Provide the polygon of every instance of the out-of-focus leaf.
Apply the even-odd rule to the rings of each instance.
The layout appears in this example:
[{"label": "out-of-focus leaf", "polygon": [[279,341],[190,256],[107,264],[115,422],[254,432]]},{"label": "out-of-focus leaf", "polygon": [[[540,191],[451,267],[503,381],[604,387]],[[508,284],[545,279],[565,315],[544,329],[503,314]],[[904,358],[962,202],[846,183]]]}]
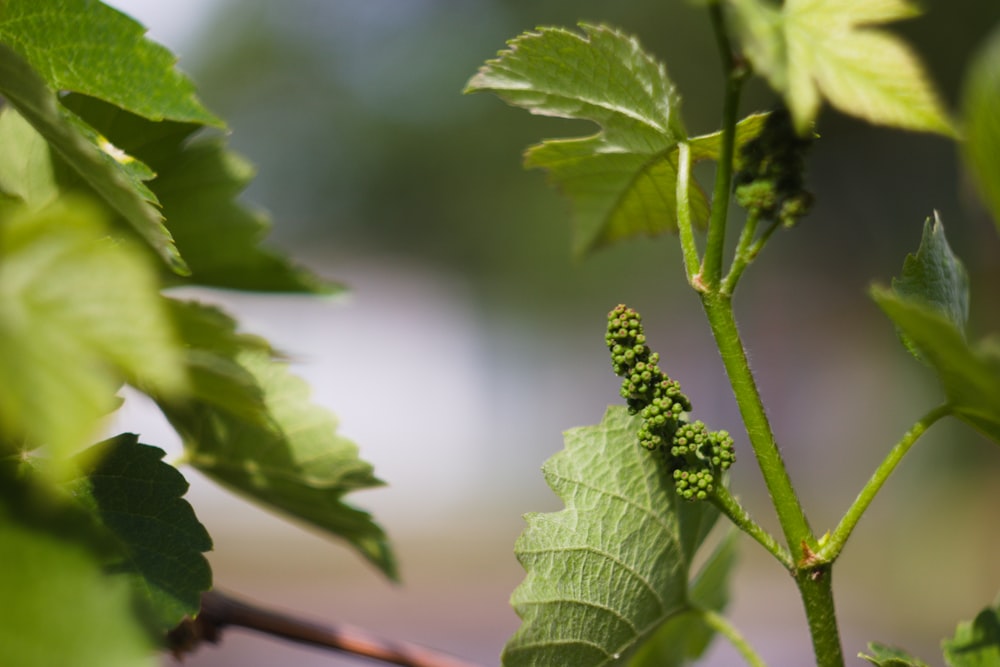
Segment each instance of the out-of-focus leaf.
[{"label": "out-of-focus leaf", "polygon": [[963,153],[967,164],[974,177],[985,202],[992,212],[995,224],[1000,231],[1000,26],[993,31],[986,44],[978,53],[968,71],[962,98],[962,116],[964,127]]},{"label": "out-of-focus leaf", "polygon": [[16,197],[31,207],[40,207],[52,202],[59,196],[59,189],[48,143],[42,137],[20,114],[8,107],[0,110],[0,143],[4,148],[4,159],[0,161],[0,192]]},{"label": "out-of-focus leaf", "polygon": [[100,98],[153,120],[171,119],[223,127],[222,121],[205,109],[195,96],[193,83],[176,69],[176,59],[166,48],[145,38],[145,29],[128,16],[106,5],[90,0],[5,0],[0,11],[0,40],[21,56],[42,76],[52,91],[73,91]]},{"label": "out-of-focus leaf", "polygon": [[[677,667],[694,662],[703,654],[714,637],[716,631],[705,622],[698,613],[692,612],[673,617],[666,622],[642,647],[633,660],[629,663],[630,667]],[[690,599],[700,609],[722,612],[728,604],[729,598],[728,581],[736,559],[736,546],[739,533],[732,527],[725,539],[720,543],[701,569],[690,586]]]},{"label": "out-of-focus leaf", "polygon": [[198,401],[222,410],[240,419],[267,429],[275,427],[264,400],[263,392],[254,376],[236,360],[243,350],[271,351],[269,345],[262,339],[236,331],[237,322],[217,307],[192,302],[167,299],[167,305],[179,332],[191,388],[182,401]]},{"label": "out-of-focus leaf", "polygon": [[730,4],[746,55],[754,66],[785,99],[800,135],[808,133],[824,98],[841,111],[878,124],[954,136],[955,131],[919,61],[901,40],[873,26],[914,16],[918,13],[916,7],[906,0],[786,0],[780,8],[764,0],[731,0]]},{"label": "out-of-focus leaf", "polygon": [[945,659],[949,667],[1000,667],[1000,607],[996,605],[983,609],[972,622],[966,621],[959,624],[953,637],[942,642]]},{"label": "out-of-focus leaf", "polygon": [[329,294],[339,289],[336,285],[322,280],[310,271],[291,262],[287,257],[262,245],[270,224],[266,215],[250,208],[238,198],[254,176],[254,168],[241,157],[226,148],[222,136],[193,138],[200,127],[191,123],[153,122],[96,99],[71,94],[63,99],[63,104],[123,150],[151,167],[158,176],[148,184],[159,200],[169,229],[192,274],[182,282],[233,289],[320,293]]},{"label": "out-of-focus leaf", "polygon": [[892,280],[892,288],[901,298],[922,302],[941,312],[959,331],[964,331],[968,319],[969,299],[968,276],[964,266],[950,248],[939,216],[935,211],[933,224],[929,218],[925,223],[920,246],[915,254],[910,254],[905,258],[901,276]]},{"label": "out-of-focus leaf", "polygon": [[54,665],[72,665],[76,667],[153,667],[158,664],[150,636],[136,617],[133,597],[125,578],[105,574],[102,567],[108,555],[84,530],[88,517],[71,504],[67,507],[42,489],[26,484],[6,465],[0,472],[0,574],[3,603],[0,608],[0,653],[4,664],[20,667],[50,667]]},{"label": "out-of-focus leaf", "polygon": [[[547,169],[551,179],[573,202],[576,218],[574,247],[580,254],[637,235],[654,235],[677,229],[676,213],[677,143],[688,137],[679,116],[680,99],[663,65],[644,51],[637,40],[606,26],[580,24],[583,34],[557,28],[544,28],[515,37],[497,59],[488,61],[469,82],[465,92],[489,91],[535,114],[593,121],[602,128],[597,134],[580,138],[545,141],[527,150],[526,166]],[[695,222],[707,220],[708,201],[695,184],[690,193]]]},{"label": "out-of-focus leaf", "polygon": [[187,482],[174,467],[162,462],[163,450],[139,443],[136,435],[123,434],[87,449],[76,458],[85,476],[70,483],[74,494],[80,502],[94,513],[119,542],[121,557],[110,564],[110,570],[128,577],[137,598],[146,604],[157,627],[165,633],[187,616],[194,617],[199,611],[201,594],[212,586],[211,569],[202,552],[210,550],[212,545],[210,537],[183,496],[188,488]]},{"label": "out-of-focus leaf", "polygon": [[922,358],[936,371],[954,415],[976,428],[1000,444],[1000,339],[987,339],[975,345],[969,345],[962,333],[938,310],[922,302],[909,300],[890,290],[873,286],[870,292],[873,298],[894,323],[903,336],[910,340]]},{"label": "out-of-focus leaf", "polygon": [[[567,430],[564,450],[547,461],[543,468],[547,482],[567,506],[556,513],[526,515],[528,525],[514,549],[528,575],[512,595],[512,603],[523,623],[506,645],[502,659],[505,667],[567,665],[578,667],[626,664],[638,647],[667,620],[688,610],[688,549],[684,544],[682,524],[692,518],[685,510],[700,503],[678,502],[665,460],[638,446],[637,431],[642,419],[629,416],[624,407],[610,407],[600,425]],[[702,529],[688,529],[687,535],[702,535]]]},{"label": "out-of-focus leaf", "polygon": [[281,511],[344,539],[391,578],[397,577],[394,557],[385,534],[367,513],[344,503],[341,498],[349,492],[383,484],[373,474],[371,465],[360,459],[356,445],[336,433],[336,420],[329,412],[311,403],[307,383],[288,373],[285,364],[274,362],[266,352],[252,349],[241,351],[236,359],[255,379],[263,392],[265,404],[276,427],[267,428],[209,404],[198,403],[185,405],[161,403],[161,407],[184,441],[190,463],[211,478],[257,502]]},{"label": "out-of-focus leaf", "polygon": [[878,667],[928,667],[924,662],[912,656],[906,652],[900,649],[875,642],[870,642],[868,648],[870,656],[860,652],[859,657]]},{"label": "out-of-focus leaf", "polygon": [[148,167],[120,150],[60,104],[55,94],[41,77],[16,53],[0,42],[0,93],[96,193],[126,220],[134,229],[164,260],[175,272],[185,274],[188,270],[162,220],[157,200],[143,183],[153,175]]},{"label": "out-of-focus leaf", "polygon": [[92,440],[99,419],[116,407],[115,393],[123,381],[173,397],[186,385],[180,352],[147,254],[135,247],[108,239],[102,214],[86,199],[61,200],[37,212],[20,207],[0,209],[0,378],[0,429],[9,439],[24,438],[32,445],[47,444],[58,466],[59,457]]}]

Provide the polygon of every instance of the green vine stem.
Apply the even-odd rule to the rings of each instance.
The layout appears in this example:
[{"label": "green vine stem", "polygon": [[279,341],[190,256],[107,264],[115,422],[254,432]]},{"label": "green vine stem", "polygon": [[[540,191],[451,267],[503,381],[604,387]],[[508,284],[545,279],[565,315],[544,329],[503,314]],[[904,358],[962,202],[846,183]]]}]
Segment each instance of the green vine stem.
[{"label": "green vine stem", "polygon": [[722,484],[716,486],[709,498],[720,510],[725,515],[740,529],[759,543],[790,571],[794,570],[795,564],[789,552],[775,540],[773,536],[760,526],[728,491]]},{"label": "green vine stem", "polygon": [[713,193],[711,212],[702,267],[695,281],[696,288],[710,289],[718,285],[722,274],[722,262],[730,193],[732,185],[735,133],[741,90],[748,73],[745,67],[740,66],[734,57],[732,47],[721,6],[716,2],[708,7],[723,64],[723,69],[726,82],[723,105],[722,132],[720,152]]},{"label": "green vine stem", "polygon": [[892,449],[870,478],[836,527],[815,555],[815,560],[820,561],[832,562],[838,557],[856,525],[889,477],[915,442],[935,423],[943,417],[951,414],[952,408],[948,403],[930,411],[913,426]]},{"label": "green vine stem", "polygon": [[691,610],[698,614],[706,624],[728,640],[739,652],[751,667],[767,667],[765,663],[741,633],[723,616],[711,610],[698,608]]},{"label": "green vine stem", "polygon": [[832,589],[832,565],[828,563],[817,567],[797,570],[795,578],[805,609],[810,630],[817,667],[844,667],[844,661],[837,622]]}]

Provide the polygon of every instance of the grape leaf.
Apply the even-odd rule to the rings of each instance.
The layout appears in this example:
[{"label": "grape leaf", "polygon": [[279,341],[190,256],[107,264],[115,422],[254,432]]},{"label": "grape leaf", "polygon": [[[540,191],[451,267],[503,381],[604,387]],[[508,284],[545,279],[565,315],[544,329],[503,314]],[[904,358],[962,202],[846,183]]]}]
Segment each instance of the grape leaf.
[{"label": "grape leaf", "polygon": [[263,392],[265,403],[276,427],[267,428],[209,404],[195,403],[184,405],[160,402],[160,406],[183,439],[190,463],[209,477],[257,502],[281,511],[346,540],[390,578],[397,578],[394,558],[385,535],[369,514],[343,503],[342,496],[351,491],[382,485],[373,474],[371,465],[359,459],[356,445],[336,433],[336,420],[329,412],[309,402],[307,383],[287,372],[286,365],[272,361],[266,351],[242,350],[236,359],[256,380]]},{"label": "grape leaf", "polygon": [[188,270],[162,220],[155,197],[143,182],[153,176],[148,167],[121,151],[60,104],[55,94],[32,68],[5,44],[0,43],[0,93],[97,194],[128,221],[134,229],[163,259],[173,271],[184,275]]},{"label": "grape leaf", "polygon": [[[270,348],[266,341],[250,335],[237,333],[235,321],[221,310],[215,307],[192,302],[167,299],[168,308],[177,327],[179,336],[184,346],[184,357],[189,377],[190,391],[180,400],[201,402],[227,412],[240,419],[267,429],[276,427],[268,412],[263,393],[254,376],[235,359],[242,350],[257,350],[270,353]],[[170,402],[169,398],[155,398],[161,402]]]},{"label": "grape leaf", "polygon": [[85,531],[89,517],[71,503],[65,506],[35,486],[30,486],[7,465],[0,472],[0,586],[4,601],[0,608],[0,644],[4,663],[21,667],[49,667],[53,665],[72,665],[76,667],[153,667],[158,664],[151,639],[135,615],[132,594],[124,578],[106,574],[101,567],[108,554],[107,549]]},{"label": "grape leaf", "polygon": [[872,26],[918,15],[917,8],[905,0],[786,0],[781,8],[763,0],[732,0],[730,4],[746,55],[753,65],[784,98],[800,134],[806,134],[817,117],[823,96],[838,110],[877,124],[954,136],[955,131],[919,61],[901,40]]},{"label": "grape leaf", "polygon": [[994,606],[983,609],[972,622],[967,621],[959,624],[953,637],[942,642],[945,659],[949,667],[1000,667],[1000,607]]},{"label": "grape leaf", "polygon": [[0,143],[4,148],[4,159],[0,161],[0,192],[10,195],[35,208],[41,207],[55,200],[59,196],[60,191],[48,143],[42,137],[23,117],[11,108],[7,107],[0,110]]},{"label": "grape leaf", "polygon": [[78,95],[63,97],[63,104],[112,141],[114,145],[146,164],[158,174],[148,185],[158,198],[169,229],[192,273],[184,283],[245,290],[308,292],[329,294],[339,289],[333,284],[322,280],[306,269],[295,265],[285,257],[260,245],[270,223],[263,213],[251,209],[237,198],[254,176],[254,168],[238,155],[226,149],[223,139],[216,136],[197,139],[192,136],[201,128],[191,123],[153,122],[96,99]]},{"label": "grape leaf", "polygon": [[[704,652],[714,637],[715,631],[696,612],[671,617],[643,646],[630,663],[630,667],[679,667],[697,660]],[[736,546],[739,533],[735,528],[731,528],[725,539],[720,543],[696,576],[690,586],[690,599],[698,608],[720,612],[724,610],[729,601],[728,580],[736,559]]]},{"label": "grape leaf", "polygon": [[153,120],[170,119],[224,127],[223,122],[204,108],[195,96],[193,83],[175,68],[176,59],[166,48],[145,38],[145,29],[128,16],[106,5],[88,0],[5,0],[0,11],[0,40],[26,60],[54,91],[73,91],[100,98]]},{"label": "grape leaf", "polygon": [[[523,622],[504,649],[502,661],[505,667],[567,665],[582,667],[621,664],[667,620],[688,610],[688,571],[695,541],[685,543],[684,534],[705,536],[705,522],[698,503],[680,503],[674,495],[673,482],[664,460],[637,445],[637,432],[642,419],[628,416],[625,407],[609,407],[600,425],[567,430],[564,450],[549,459],[543,469],[548,484],[566,503],[565,509],[556,513],[526,515],[527,527],[516,543],[516,553],[527,574],[512,596],[512,604]],[[693,517],[698,529],[683,528]]]},{"label": "grape leaf", "polygon": [[[677,143],[687,137],[679,114],[680,98],[663,65],[643,51],[637,40],[608,27],[581,23],[582,34],[557,28],[544,28],[515,37],[497,59],[488,61],[468,83],[466,92],[488,91],[535,114],[592,121],[602,128],[596,135],[572,139],[547,140],[527,150],[525,166],[547,169],[552,182],[566,193],[573,203],[576,217],[573,247],[581,254],[639,234],[654,235],[676,230]],[[690,192],[694,220],[702,224],[707,218],[708,205],[704,193],[693,183]]]},{"label": "grape leaf", "polygon": [[906,652],[900,649],[875,642],[869,642],[868,649],[871,655],[859,653],[859,657],[878,667],[928,667],[926,663],[912,656]]},{"label": "grape leaf", "polygon": [[[693,137],[689,140],[692,163],[707,159],[718,161],[721,155],[721,145],[722,131],[717,131],[712,133]],[[753,113],[740,121],[735,125],[734,154],[738,158],[742,146],[759,136],[770,113]]]},{"label": "grape leaf", "polygon": [[890,290],[874,286],[870,291],[872,297],[893,322],[902,335],[912,342],[922,357],[936,372],[955,415],[1000,444],[1000,340],[994,338],[985,340],[975,345],[970,345],[960,330],[938,310],[922,302],[908,299]]},{"label": "grape leaf", "polygon": [[83,451],[75,458],[85,476],[69,483],[78,500],[100,518],[104,526],[117,538],[123,556],[109,567],[115,574],[127,574],[137,598],[147,605],[159,630],[165,633],[177,625],[186,616],[196,616],[200,608],[200,595],[211,587],[212,577],[209,565],[202,552],[212,549],[211,539],[186,500],[182,499],[189,486],[177,469],[161,461],[164,451],[139,443],[136,434],[122,434]]},{"label": "grape leaf", "polygon": [[0,209],[0,378],[0,430],[9,438],[25,438],[32,444],[48,444],[58,466],[59,457],[90,441],[99,419],[116,407],[115,393],[123,380],[171,396],[181,392],[185,383],[180,354],[147,254],[132,246],[109,240],[100,211],[84,199],[61,199],[37,212],[20,207]]},{"label": "grape leaf", "polygon": [[901,276],[892,280],[892,290],[904,299],[921,301],[939,311],[960,331],[964,331],[968,319],[969,299],[968,275],[962,263],[955,255],[948,244],[940,217],[935,211],[933,224],[929,218],[925,223],[921,242],[916,254],[910,254],[905,258]]},{"label": "grape leaf", "polygon": [[985,202],[992,212],[995,224],[1000,231],[1000,28],[994,30],[986,44],[975,57],[969,68],[962,95],[962,115],[965,138],[962,145],[966,165],[972,173]]}]

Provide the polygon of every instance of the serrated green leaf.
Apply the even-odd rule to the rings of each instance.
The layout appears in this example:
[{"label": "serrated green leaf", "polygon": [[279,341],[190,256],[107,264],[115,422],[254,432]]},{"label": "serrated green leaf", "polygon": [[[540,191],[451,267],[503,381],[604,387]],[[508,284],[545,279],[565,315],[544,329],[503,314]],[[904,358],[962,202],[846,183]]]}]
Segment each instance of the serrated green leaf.
[{"label": "serrated green leaf", "polygon": [[139,443],[137,435],[123,434],[89,448],[75,458],[85,476],[69,483],[77,499],[94,513],[117,540],[122,556],[109,565],[111,571],[128,578],[137,599],[142,600],[152,615],[152,621],[163,634],[176,626],[186,616],[194,617],[199,611],[201,594],[212,586],[212,572],[202,553],[212,548],[211,538],[183,497],[189,485],[175,467],[162,462],[163,450]]},{"label": "serrated green leaf", "polygon": [[1000,667],[1000,608],[994,606],[983,609],[972,622],[967,621],[959,624],[953,637],[942,642],[945,659],[949,667]]},{"label": "serrated green leaf", "polygon": [[90,0],[5,0],[0,11],[0,40],[24,58],[45,80],[53,91],[73,91],[106,100],[118,106],[154,120],[169,119],[224,127],[223,122],[203,107],[196,97],[192,82],[175,68],[176,59],[166,48],[145,38],[145,29],[128,16],[106,5]]},{"label": "serrated green leaf", "polygon": [[[716,631],[696,613],[687,613],[670,618],[642,647],[634,659],[629,663],[630,667],[679,667],[697,660],[705,651],[714,637]],[[736,546],[739,533],[735,528],[731,528],[701,569],[690,586],[690,599],[698,608],[718,612],[725,610],[729,600],[728,584],[731,572],[736,560]]]},{"label": "serrated green leaf", "polygon": [[55,94],[41,77],[16,53],[0,42],[0,93],[103,200],[123,217],[175,272],[185,274],[188,270],[163,222],[155,197],[144,184],[144,180],[152,176],[150,169],[116,147],[59,103]]},{"label": "serrated green leaf", "polygon": [[[190,391],[180,400],[201,402],[227,412],[240,419],[267,429],[275,428],[264,400],[263,392],[255,377],[236,360],[239,354],[247,349],[270,353],[270,346],[262,339],[237,332],[237,322],[218,308],[194,302],[167,299],[168,309],[178,330],[178,335],[183,345],[185,362],[190,382]],[[170,403],[170,399],[153,397],[158,401]]]},{"label": "serrated green leaf", "polygon": [[966,164],[972,173],[983,199],[992,212],[995,224],[1000,231],[1000,28],[996,28],[969,67],[962,95],[962,117],[964,128],[963,154]]},{"label": "serrated green leaf", "polygon": [[[741,149],[745,144],[759,136],[763,129],[770,112],[766,113],[754,113],[739,121],[735,127],[734,148],[734,155],[738,157]],[[716,161],[720,158],[722,131],[717,131],[712,133],[690,138],[689,142],[692,162],[709,159]]]},{"label": "serrated green leaf", "polygon": [[935,211],[933,223],[930,218],[926,220],[920,245],[916,253],[907,255],[903,267],[901,277],[892,279],[892,288],[901,297],[907,300],[919,301],[939,311],[960,331],[964,331],[968,319],[969,297],[968,276],[964,266],[950,248],[939,215]]},{"label": "serrated green leaf", "polygon": [[336,420],[329,412],[311,403],[307,384],[288,372],[285,364],[272,361],[267,353],[259,350],[243,350],[236,359],[255,379],[263,391],[265,403],[276,428],[266,428],[208,404],[177,405],[161,403],[161,407],[184,441],[190,464],[216,481],[260,503],[283,512],[344,539],[391,578],[397,577],[394,558],[386,536],[369,514],[344,503],[341,498],[349,492],[381,485],[370,465],[359,458],[356,445],[336,433]]},{"label": "serrated green leaf", "polygon": [[919,301],[910,300],[888,289],[873,286],[869,293],[905,337],[909,339],[918,350],[922,359],[934,368],[955,415],[1000,444],[1000,339],[987,339],[973,346],[968,343],[960,330],[938,310]]},{"label": "serrated green leaf", "polygon": [[[655,235],[676,229],[676,144],[687,136],[679,115],[680,99],[662,64],[644,51],[637,40],[608,27],[581,23],[582,34],[557,28],[543,28],[517,36],[498,59],[488,61],[469,82],[465,92],[491,91],[509,103],[541,115],[593,121],[601,127],[599,134],[575,139],[548,140],[527,150],[525,166],[547,169],[552,182],[569,196],[575,208],[574,247],[580,254],[639,234]],[[691,188],[692,213],[697,223],[707,219],[708,202],[695,184]]]},{"label": "serrated green leaf", "polygon": [[870,642],[868,648],[870,655],[859,653],[859,657],[878,667],[928,667],[924,662],[912,656],[906,652],[900,649],[875,642]]},{"label": "serrated green leaf", "polygon": [[78,95],[63,98],[63,103],[124,151],[151,167],[158,175],[149,185],[158,198],[169,229],[191,272],[185,283],[244,290],[302,292],[330,294],[338,290],[337,286],[294,264],[286,257],[261,245],[271,224],[266,216],[238,199],[255,174],[253,167],[240,156],[227,149],[222,137],[192,138],[200,127],[189,123],[153,122],[98,100]]},{"label": "serrated green leaf", "polygon": [[0,644],[3,663],[20,667],[50,667],[54,665],[72,665],[76,667],[153,667],[158,664],[152,640],[135,615],[134,600],[124,578],[104,574],[102,567],[106,554],[82,530],[87,518],[78,508],[66,507],[40,489],[27,486],[7,468],[0,473],[0,587],[4,599],[0,609]]},{"label": "serrated green leaf", "polygon": [[23,437],[32,445],[47,444],[58,466],[59,458],[91,440],[99,419],[116,407],[115,393],[123,380],[170,396],[181,392],[185,383],[180,354],[147,253],[127,244],[108,239],[102,214],[86,199],[62,199],[38,212],[19,207],[0,209],[0,378],[0,431],[7,446]]},{"label": "serrated green leaf", "polygon": [[[543,468],[547,482],[565,503],[566,509],[554,513],[525,515],[528,525],[514,549],[527,574],[512,596],[512,603],[523,623],[504,648],[502,660],[505,667],[548,667],[559,664],[589,667],[626,663],[638,646],[669,618],[687,611],[688,560],[682,537],[684,522],[691,520],[688,511],[699,503],[678,503],[664,459],[638,446],[637,432],[642,419],[629,416],[624,407],[609,407],[600,425],[567,430],[564,450],[549,459]],[[700,529],[687,529],[688,536],[703,533]]]},{"label": "serrated green leaf", "polygon": [[763,0],[730,0],[746,55],[755,67],[784,98],[800,134],[808,133],[825,97],[838,110],[878,124],[955,136],[955,131],[918,59],[901,40],[873,26],[918,15],[917,8],[905,0],[788,0],[779,8]]}]

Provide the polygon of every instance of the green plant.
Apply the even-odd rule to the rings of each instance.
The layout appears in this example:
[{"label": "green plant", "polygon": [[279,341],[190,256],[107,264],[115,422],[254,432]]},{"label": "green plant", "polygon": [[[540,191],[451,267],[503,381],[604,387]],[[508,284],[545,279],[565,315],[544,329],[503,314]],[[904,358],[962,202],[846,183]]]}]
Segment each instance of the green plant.
[{"label": "green plant", "polygon": [[122,401],[116,395],[125,383],[152,398],[182,438],[185,454],[180,461],[239,494],[342,539],[388,578],[396,578],[395,559],[384,532],[367,513],[342,502],[347,493],[381,484],[351,442],[337,434],[335,418],[309,400],[308,389],[264,339],[244,333],[224,311],[163,290],[174,287],[199,286],[239,290],[328,294],[340,289],[260,244],[268,220],[236,198],[252,178],[252,167],[225,146],[223,121],[202,106],[168,50],[145,39],[143,28],[122,13],[90,0],[11,0],[0,5],[0,279],[0,435],[0,663],[19,666],[156,664],[155,650],[167,646],[168,633],[198,613],[213,576],[204,555],[212,540],[183,497],[188,485],[177,468],[161,460],[165,452],[126,432],[97,443],[105,419]]},{"label": "green plant", "polygon": [[[967,341],[968,277],[948,245],[937,214],[925,224],[921,243],[890,287],[872,285],[869,294],[891,320],[908,350],[937,374],[946,398],[898,440],[834,529],[820,534],[811,528],[776,443],[735,320],[732,304],[738,283],[777,229],[792,227],[807,213],[813,199],[802,179],[805,151],[816,138],[814,126],[823,99],[840,111],[882,125],[961,139],[966,162],[1000,225],[1000,35],[996,33],[969,70],[959,124],[949,118],[913,53],[879,25],[919,13],[906,1],[788,0],[781,6],[765,0],[706,0],[699,2],[711,19],[723,65],[722,128],[709,135],[689,136],[680,114],[680,97],[663,66],[633,38],[608,26],[580,23],[580,32],[550,27],[522,34],[470,79],[467,92],[488,91],[534,114],[591,121],[601,128],[595,135],[546,141],[527,149],[525,166],[544,169],[575,207],[574,248],[580,255],[634,236],[678,232],[687,280],[701,301],[782,530],[783,545],[752,518],[729,492],[723,473],[732,460],[729,437],[687,419],[692,404],[660,369],[660,359],[648,350],[638,314],[622,306],[612,311],[607,341],[628,408],[610,407],[601,424],[567,431],[565,449],[544,464],[545,479],[566,505],[561,512],[531,515],[515,550],[528,575],[511,600],[523,623],[504,650],[504,665],[678,665],[699,657],[716,631],[726,635],[752,665],[765,664],[739,632],[721,616],[734,541],[727,537],[692,577],[692,559],[720,513],[756,540],[788,570],[801,594],[818,666],[844,665],[832,587],[832,569],[859,520],[904,455],[928,428],[946,416],[956,417],[1000,443],[1000,350],[995,339]],[[1000,665],[1000,607],[988,607],[944,644],[945,658],[951,665]],[[764,79],[782,98],[778,111],[739,118],[741,90],[754,74]],[[923,665],[905,652],[873,642],[865,658],[876,665]],[[707,159],[716,164],[711,198],[692,179],[692,164]],[[726,266],[731,195],[747,212]]]}]

